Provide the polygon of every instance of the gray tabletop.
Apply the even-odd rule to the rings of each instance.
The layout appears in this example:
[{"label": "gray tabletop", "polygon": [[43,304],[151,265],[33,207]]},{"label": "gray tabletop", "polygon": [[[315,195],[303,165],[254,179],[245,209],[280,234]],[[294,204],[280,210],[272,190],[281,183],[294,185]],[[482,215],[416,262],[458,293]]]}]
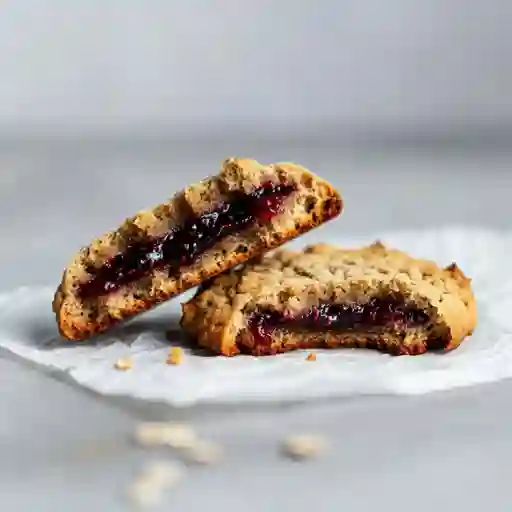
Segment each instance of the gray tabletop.
[{"label": "gray tabletop", "polygon": [[[182,418],[225,446],[226,458],[216,467],[193,470],[169,496],[162,510],[224,510],[228,511],[319,510],[434,510],[509,511],[512,506],[512,491],[507,484],[512,454],[509,405],[511,381],[414,398],[362,397],[292,405],[209,407],[176,410],[163,405],[97,396],[52,373],[0,351],[0,500],[2,511],[127,511],[123,491],[149,454],[130,444],[129,435],[138,420]],[[55,283],[70,254],[93,236],[117,224],[125,216],[161,200],[182,185],[215,171],[220,160],[232,154],[252,156],[264,161],[296,160],[332,180],[345,195],[346,211],[342,220],[327,229],[345,230],[347,234],[448,224],[468,224],[502,228],[512,227],[510,199],[512,156],[505,153],[422,149],[339,149],[301,141],[255,142],[229,140],[219,144],[159,141],[142,143],[78,141],[14,142],[0,146],[0,241],[0,286],[3,291],[21,284]],[[301,465],[280,458],[277,444],[288,432],[315,431],[329,438],[331,449],[321,458]]]}]

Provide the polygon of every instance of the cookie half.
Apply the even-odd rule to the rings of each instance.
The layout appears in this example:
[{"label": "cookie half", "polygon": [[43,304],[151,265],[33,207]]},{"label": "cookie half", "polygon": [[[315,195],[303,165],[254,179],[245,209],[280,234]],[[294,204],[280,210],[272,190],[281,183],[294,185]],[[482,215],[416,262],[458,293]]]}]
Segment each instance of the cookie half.
[{"label": "cookie half", "polygon": [[68,339],[81,340],[110,327],[234,266],[281,244],[340,214],[343,202],[333,187],[304,168],[290,163],[263,165],[251,159],[228,159],[223,165],[219,174],[187,188],[177,194],[167,202],[126,220],[119,229],[105,234],[80,251],[65,270],[53,302],[60,333]]},{"label": "cookie half", "polygon": [[279,251],[220,276],[203,285],[193,299],[183,305],[182,328],[201,345],[219,354],[230,356],[238,354],[267,355],[303,348],[367,347],[395,355],[414,355],[432,351],[445,351],[457,347],[466,336],[472,333],[476,323],[476,306],[469,280],[455,264],[442,268],[429,261],[413,258],[403,252],[387,248],[377,242],[371,246],[350,250],[324,245],[311,246],[302,252]]}]

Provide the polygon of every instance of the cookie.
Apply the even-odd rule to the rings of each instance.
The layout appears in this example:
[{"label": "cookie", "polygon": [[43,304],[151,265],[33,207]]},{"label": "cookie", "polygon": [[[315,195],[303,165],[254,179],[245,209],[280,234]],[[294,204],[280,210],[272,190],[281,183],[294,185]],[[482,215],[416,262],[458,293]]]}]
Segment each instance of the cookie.
[{"label": "cookie", "polygon": [[279,245],[338,215],[343,207],[340,196],[327,182],[317,177],[304,168],[290,163],[263,165],[253,160],[233,158],[225,161],[219,174],[193,185],[178,193],[167,202],[126,220],[119,229],[105,234],[78,252],[64,272],[53,302],[53,306],[61,336],[73,340],[82,340],[152,307],[232,267]]},{"label": "cookie", "polygon": [[203,347],[227,356],[239,354],[268,355],[299,349],[350,347],[365,347],[396,355],[414,355],[432,351],[446,351],[457,347],[467,335],[471,335],[476,323],[476,306],[469,280],[455,264],[442,268],[429,261],[413,258],[401,251],[388,248],[378,242],[360,249],[345,249],[324,245],[311,246],[300,252],[280,250],[219,276],[203,285],[192,299],[182,306],[182,328]]}]

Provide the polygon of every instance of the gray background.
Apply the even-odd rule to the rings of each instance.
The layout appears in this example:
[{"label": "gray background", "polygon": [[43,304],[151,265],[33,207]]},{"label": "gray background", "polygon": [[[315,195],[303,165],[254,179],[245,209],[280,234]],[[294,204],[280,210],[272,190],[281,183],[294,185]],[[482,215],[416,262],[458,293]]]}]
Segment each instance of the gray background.
[{"label": "gray background", "polygon": [[3,1],[0,22],[0,59],[3,77],[0,87],[0,127],[45,131],[139,131],[163,125],[175,131],[224,126],[229,123],[302,129],[310,123],[333,123],[362,130],[367,127],[382,130],[443,125],[511,124],[512,107],[508,92],[512,89],[512,73],[510,63],[510,28],[512,5],[505,0],[423,0],[417,3],[406,0],[320,0],[316,2],[288,0],[193,0],[189,2],[114,0],[64,0],[11,2]]},{"label": "gray background", "polygon": [[[71,253],[95,235],[118,224],[123,217],[166,198],[175,189],[217,170],[220,161],[230,155],[253,156],[263,161],[296,160],[331,180],[343,193],[347,208],[343,218],[321,229],[351,234],[455,224],[511,229],[511,131],[510,3],[469,1],[320,2],[203,0],[188,3],[112,1],[38,2],[3,2],[0,20],[0,216],[0,290],[24,284],[56,284]],[[512,450],[509,405],[511,381],[415,398],[367,397],[292,405],[175,410],[161,405],[106,398],[84,391],[63,377],[0,352],[0,509],[8,511],[124,511],[123,490],[147,456],[129,442],[129,432],[140,419],[185,418],[226,447],[226,460],[216,468],[192,471],[162,509],[187,510],[351,510],[511,510],[512,497],[508,480]],[[332,446],[324,458],[300,466],[279,458],[276,445],[286,433],[303,430],[326,434]]]}]

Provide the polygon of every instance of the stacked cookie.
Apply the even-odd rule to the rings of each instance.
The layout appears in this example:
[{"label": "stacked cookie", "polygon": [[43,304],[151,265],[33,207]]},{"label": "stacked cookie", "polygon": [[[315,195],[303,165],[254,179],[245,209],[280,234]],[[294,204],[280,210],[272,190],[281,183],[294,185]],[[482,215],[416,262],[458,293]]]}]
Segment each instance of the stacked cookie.
[{"label": "stacked cookie", "polygon": [[198,285],[196,295],[183,306],[182,328],[200,345],[223,355],[246,353],[255,355],[274,354],[298,348],[356,346],[374,348],[394,354],[420,354],[429,350],[442,351],[456,347],[475,328],[476,308],[469,280],[455,264],[443,269],[430,262],[413,258],[400,251],[387,249],[379,243],[360,249],[344,249],[320,244],[297,252],[282,250],[267,253],[293,238],[340,215],[343,201],[331,185],[298,165],[286,163],[266,166],[250,159],[228,159],[219,174],[180,191],[167,202],[126,220],[120,228],[105,234],[80,251],[65,270],[53,303],[61,336],[73,340],[83,340]]}]

